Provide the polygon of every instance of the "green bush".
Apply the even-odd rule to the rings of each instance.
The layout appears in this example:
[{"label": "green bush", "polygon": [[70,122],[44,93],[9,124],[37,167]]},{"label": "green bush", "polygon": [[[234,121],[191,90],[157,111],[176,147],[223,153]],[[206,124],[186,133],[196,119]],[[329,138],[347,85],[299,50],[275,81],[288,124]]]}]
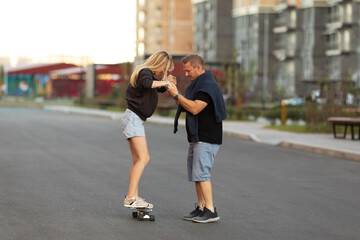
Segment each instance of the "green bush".
[{"label": "green bush", "polygon": [[300,119],[304,120],[305,116],[305,111],[303,109],[297,108],[298,109],[294,108],[289,108],[291,109],[287,109],[286,113],[287,115],[287,119],[290,119],[294,121],[299,121]]},{"label": "green bush", "polygon": [[227,119],[230,120],[237,120],[238,118],[238,112],[235,106],[226,106],[227,116],[228,114]]},{"label": "green bush", "polygon": [[268,109],[264,114],[264,117],[270,121],[272,125],[275,124],[276,119],[280,119],[281,117],[281,110],[278,108]]},{"label": "green bush", "polygon": [[261,111],[258,109],[243,109],[241,110],[242,116],[243,117],[247,119],[249,119],[250,116],[252,116],[256,119],[261,115]]},{"label": "green bush", "polygon": [[236,106],[227,106],[226,108],[228,116],[227,119],[230,120],[249,120],[250,116],[253,116],[256,120],[260,115],[261,117],[261,110],[257,109],[255,109],[249,108],[251,109],[243,108],[239,110],[238,110]]}]

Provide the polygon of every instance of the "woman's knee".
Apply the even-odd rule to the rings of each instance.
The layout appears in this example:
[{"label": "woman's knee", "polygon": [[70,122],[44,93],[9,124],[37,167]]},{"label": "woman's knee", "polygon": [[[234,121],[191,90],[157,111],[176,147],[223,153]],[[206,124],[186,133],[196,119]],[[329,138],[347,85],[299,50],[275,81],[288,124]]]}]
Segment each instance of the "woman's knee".
[{"label": "woman's knee", "polygon": [[150,161],[150,155],[147,155],[144,159],[144,164],[147,165]]},{"label": "woman's knee", "polygon": [[146,166],[150,161],[150,156],[149,155],[145,155],[141,157],[140,157],[137,162],[142,164]]}]

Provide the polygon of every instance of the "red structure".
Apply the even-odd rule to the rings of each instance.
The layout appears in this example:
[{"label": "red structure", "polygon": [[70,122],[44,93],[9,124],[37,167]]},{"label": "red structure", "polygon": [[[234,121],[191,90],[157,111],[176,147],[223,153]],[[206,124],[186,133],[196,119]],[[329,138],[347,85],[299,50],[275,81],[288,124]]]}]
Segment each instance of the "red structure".
[{"label": "red structure", "polygon": [[7,72],[8,75],[15,74],[29,74],[33,75],[38,74],[49,74],[51,71],[60,69],[64,69],[76,66],[77,65],[72,64],[62,63],[54,63],[50,64],[35,64],[18,67],[12,68]]},{"label": "red structure", "polygon": [[[59,70],[51,72],[50,77],[52,92],[52,97],[66,97],[75,98],[79,97],[83,93],[85,86],[86,73],[87,69],[86,67],[74,67],[74,68]],[[122,84],[127,84],[129,78],[129,74],[131,74],[131,68],[129,63],[123,63],[125,64],[105,65],[95,65],[95,73],[96,78],[95,85],[95,96],[103,96],[110,95],[114,88],[118,88]]]},{"label": "red structure", "polygon": [[52,71],[50,74],[50,86],[51,92],[50,97],[64,97],[75,98],[80,96],[84,85],[86,72],[84,67],[78,67],[74,67],[67,69]]}]

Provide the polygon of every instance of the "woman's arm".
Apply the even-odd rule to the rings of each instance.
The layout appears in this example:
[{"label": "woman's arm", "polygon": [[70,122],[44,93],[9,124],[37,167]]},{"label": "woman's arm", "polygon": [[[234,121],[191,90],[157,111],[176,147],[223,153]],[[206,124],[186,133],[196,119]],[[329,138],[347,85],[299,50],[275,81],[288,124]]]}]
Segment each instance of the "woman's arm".
[{"label": "woman's arm", "polygon": [[156,81],[154,80],[151,86],[151,88],[167,87],[169,84],[169,82],[167,81]]}]

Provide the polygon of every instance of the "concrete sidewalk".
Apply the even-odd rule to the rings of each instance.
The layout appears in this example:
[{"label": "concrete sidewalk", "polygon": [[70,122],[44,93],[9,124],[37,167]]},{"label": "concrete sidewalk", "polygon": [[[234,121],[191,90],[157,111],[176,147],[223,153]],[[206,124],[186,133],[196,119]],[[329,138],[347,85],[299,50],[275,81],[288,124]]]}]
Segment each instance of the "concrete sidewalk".
[{"label": "concrete sidewalk", "polygon": [[[360,141],[352,141],[349,135],[347,139],[335,139],[332,134],[301,134],[272,130],[264,129],[266,123],[260,122],[232,121],[224,121],[223,124],[224,135],[232,136],[265,144],[269,144],[284,147],[292,148],[310,152],[343,158],[347,159],[360,161]],[[45,110],[57,111],[67,113],[72,113],[106,117],[115,120],[119,120],[123,114],[103,110],[79,108],[78,107],[60,106],[44,106]],[[173,125],[173,118],[157,116],[153,116],[146,121],[148,122],[162,124]],[[179,123],[180,127],[185,125],[185,121],[180,118]]]}]

